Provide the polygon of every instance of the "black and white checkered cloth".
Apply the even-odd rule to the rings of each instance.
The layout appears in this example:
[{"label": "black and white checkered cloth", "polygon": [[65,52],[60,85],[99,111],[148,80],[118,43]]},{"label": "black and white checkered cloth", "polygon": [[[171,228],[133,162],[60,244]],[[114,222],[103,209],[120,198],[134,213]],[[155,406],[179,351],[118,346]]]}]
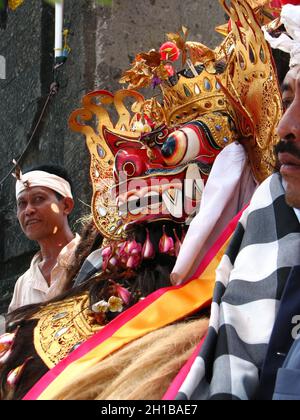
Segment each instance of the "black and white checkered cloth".
[{"label": "black and white checkered cloth", "polygon": [[79,286],[88,280],[94,275],[99,272],[101,272],[103,259],[102,261],[102,249],[98,249],[90,254],[86,259],[83,264],[79,272],[74,280],[74,284],[73,287],[77,287]]},{"label": "black and white checkered cloth", "polygon": [[196,359],[177,395],[177,399],[223,399],[246,400],[254,398],[259,382],[260,372],[266,353],[284,287],[292,267],[300,264],[300,225],[293,209],[287,206],[285,199],[285,193],[280,175],[276,174],[265,181],[257,190],[248,209],[243,214],[230,245],[217,270],[209,332],[206,340],[199,355]]}]

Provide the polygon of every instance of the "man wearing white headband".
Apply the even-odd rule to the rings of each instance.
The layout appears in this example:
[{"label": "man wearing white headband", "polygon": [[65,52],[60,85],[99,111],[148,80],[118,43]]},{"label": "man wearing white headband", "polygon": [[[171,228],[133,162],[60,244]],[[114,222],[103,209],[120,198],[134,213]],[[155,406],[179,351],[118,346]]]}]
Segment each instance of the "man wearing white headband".
[{"label": "man wearing white headband", "polygon": [[9,309],[9,313],[23,306],[43,302],[54,297],[63,291],[63,286],[67,273],[67,268],[74,255],[74,251],[79,240],[79,236],[74,237],[68,222],[68,217],[72,212],[74,205],[70,182],[66,173],[62,168],[51,166],[43,166],[30,171],[24,174],[20,173],[17,176],[16,188],[17,216],[21,227],[26,237],[37,242],[41,250],[35,255],[27,272],[19,278],[15,286],[14,294]]}]

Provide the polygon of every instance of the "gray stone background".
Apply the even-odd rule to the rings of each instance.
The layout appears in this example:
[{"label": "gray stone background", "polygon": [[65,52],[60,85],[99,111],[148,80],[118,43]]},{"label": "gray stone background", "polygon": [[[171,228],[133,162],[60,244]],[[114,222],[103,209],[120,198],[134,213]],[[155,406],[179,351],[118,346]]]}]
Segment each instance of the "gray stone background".
[{"label": "gray stone background", "polygon": [[[22,161],[23,168],[38,164],[49,163],[63,165],[69,172],[74,182],[76,203],[76,208],[71,221],[74,231],[77,227],[76,221],[83,215],[89,212],[91,189],[89,181],[89,156],[82,136],[72,133],[68,128],[68,117],[73,110],[80,106],[81,97],[87,92],[97,88],[112,90],[119,89],[118,81],[123,70],[127,68],[137,52],[158,48],[165,39],[165,33],[178,31],[183,24],[190,29],[189,39],[199,41],[213,48],[220,40],[213,27],[224,23],[224,13],[217,0],[112,0],[112,7],[105,7],[93,0],[65,0],[65,26],[71,30],[72,34],[69,40],[72,51],[68,61],[59,71],[60,90],[52,100],[40,127]],[[0,80],[0,180],[4,177],[12,166],[11,162],[13,158],[19,158],[26,145],[39,116],[53,78],[54,10],[51,6],[41,0],[25,0],[23,6],[9,14],[7,29],[0,32],[0,55],[6,58],[6,80]],[[3,185],[0,197],[0,314],[5,312],[11,296],[16,278],[26,270],[37,247],[25,238],[18,225],[15,214],[14,182],[11,176]]]}]

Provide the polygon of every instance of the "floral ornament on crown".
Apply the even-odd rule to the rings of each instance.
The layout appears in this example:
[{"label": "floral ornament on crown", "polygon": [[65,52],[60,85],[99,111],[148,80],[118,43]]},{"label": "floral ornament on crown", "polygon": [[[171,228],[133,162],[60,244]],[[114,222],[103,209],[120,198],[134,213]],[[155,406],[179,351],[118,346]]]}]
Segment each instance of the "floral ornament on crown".
[{"label": "floral ornament on crown", "polygon": [[175,75],[175,64],[182,57],[181,64],[183,68],[186,64],[196,77],[198,74],[194,66],[201,63],[206,66],[207,71],[215,72],[215,68],[213,64],[216,58],[215,52],[204,45],[200,43],[187,41],[189,30],[183,26],[180,32],[167,34],[168,41],[162,44],[158,52],[154,49],[146,53],[141,53],[136,56],[131,68],[125,72],[119,82],[123,84],[128,84],[128,89],[139,89],[151,86],[154,88],[165,82]]},{"label": "floral ornament on crown", "polygon": [[163,80],[167,80],[170,76],[169,70],[166,66],[167,62],[161,58],[161,53],[154,50],[152,50],[147,53],[141,53],[137,55],[131,69],[125,72],[123,76],[120,80],[120,83],[127,84],[129,89],[139,89],[150,86],[155,87],[160,84],[161,84]]}]

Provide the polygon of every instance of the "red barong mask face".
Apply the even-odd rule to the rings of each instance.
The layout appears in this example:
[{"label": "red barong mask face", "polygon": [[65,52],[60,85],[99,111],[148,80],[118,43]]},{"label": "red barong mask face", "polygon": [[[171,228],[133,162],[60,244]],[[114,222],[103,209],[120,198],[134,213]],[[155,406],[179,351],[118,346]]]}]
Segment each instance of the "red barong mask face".
[{"label": "red barong mask face", "polygon": [[[121,81],[129,84],[129,89],[120,90],[114,94],[104,91],[93,92],[83,97],[83,108],[71,114],[70,125],[73,130],[85,134],[91,157],[91,176],[93,187],[92,209],[95,222],[100,232],[109,240],[122,240],[126,238],[128,229],[138,224],[164,220],[186,223],[192,218],[199,207],[203,189],[215,159],[221,150],[230,143],[242,138],[249,155],[254,175],[260,182],[273,171],[273,146],[277,141],[275,129],[281,116],[281,97],[270,52],[254,12],[245,0],[232,0],[230,9],[224,0],[220,1],[231,19],[231,31],[219,47],[212,51],[202,44],[186,41],[187,30],[183,27],[183,35],[170,34],[171,41],[162,45],[160,51],[139,54],[132,66],[124,75]],[[158,100],[157,95],[147,101],[136,89],[147,86],[160,87],[162,100]],[[174,71],[174,59],[179,59],[178,48],[186,68],[180,72]]]},{"label": "red barong mask face", "polygon": [[[94,191],[92,206],[94,218],[100,231],[108,238],[117,240],[125,237],[127,230],[137,224],[163,220],[185,223],[192,219],[199,207],[203,189],[215,159],[223,147],[236,139],[237,134],[232,117],[225,109],[225,98],[218,84],[218,98],[222,97],[222,110],[207,112],[190,123],[168,127],[165,122],[163,108],[157,103],[147,102],[137,92],[122,90],[113,95],[104,91],[93,92],[84,98],[85,109],[79,110],[72,114],[70,126],[86,133],[91,156],[91,175]],[[114,104],[120,115],[120,120],[114,127],[105,108],[108,103]],[[95,116],[106,123],[100,124],[97,131],[90,126],[82,124],[83,119],[92,121]],[[131,98],[136,99],[133,108],[139,112],[132,112],[132,108],[127,108],[125,102]],[[154,111],[162,116],[161,125],[158,125],[153,116]],[[81,123],[77,121],[81,116]]]}]

